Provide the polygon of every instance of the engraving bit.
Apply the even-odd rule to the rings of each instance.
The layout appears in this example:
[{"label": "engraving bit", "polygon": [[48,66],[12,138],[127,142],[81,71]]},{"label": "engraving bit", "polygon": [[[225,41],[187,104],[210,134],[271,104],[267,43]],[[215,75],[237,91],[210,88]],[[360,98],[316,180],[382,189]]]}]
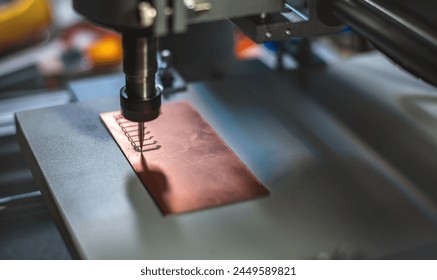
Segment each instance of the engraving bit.
[{"label": "engraving bit", "polygon": [[138,135],[139,139],[140,151],[144,150],[143,149],[144,135],[144,122],[138,122]]}]

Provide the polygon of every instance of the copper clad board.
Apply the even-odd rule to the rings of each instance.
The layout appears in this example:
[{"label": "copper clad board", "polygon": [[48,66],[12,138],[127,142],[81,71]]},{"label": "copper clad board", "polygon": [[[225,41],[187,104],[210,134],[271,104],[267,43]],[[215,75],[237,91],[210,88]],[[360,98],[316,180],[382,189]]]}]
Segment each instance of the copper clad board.
[{"label": "copper clad board", "polygon": [[269,194],[268,190],[261,184],[245,165],[209,125],[187,102],[163,104],[160,117],[154,121],[146,123],[143,153],[138,151],[138,142],[137,124],[123,119],[119,112],[102,113],[101,118],[138,176],[163,213],[166,215],[198,210],[256,198]]}]

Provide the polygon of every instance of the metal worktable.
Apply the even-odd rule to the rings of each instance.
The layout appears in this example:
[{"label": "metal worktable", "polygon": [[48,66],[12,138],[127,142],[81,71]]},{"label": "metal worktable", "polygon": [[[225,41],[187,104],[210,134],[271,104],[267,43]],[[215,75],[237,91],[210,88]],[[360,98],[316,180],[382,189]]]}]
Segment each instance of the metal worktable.
[{"label": "metal worktable", "polygon": [[93,91],[111,91],[112,97],[84,101],[64,106],[20,113],[16,116],[19,141],[31,164],[34,175],[74,256],[86,259],[232,259],[390,258],[417,248],[432,248],[437,241],[437,191],[435,187],[437,180],[437,91],[402,72],[378,55],[371,55],[321,67],[280,73],[270,72],[191,84],[187,92],[176,95],[169,100],[186,99],[192,104],[272,193],[269,197],[181,215],[163,216],[153,201],[116,144],[99,119],[99,113],[118,109],[117,87],[102,88],[79,86],[82,95],[92,95]]}]

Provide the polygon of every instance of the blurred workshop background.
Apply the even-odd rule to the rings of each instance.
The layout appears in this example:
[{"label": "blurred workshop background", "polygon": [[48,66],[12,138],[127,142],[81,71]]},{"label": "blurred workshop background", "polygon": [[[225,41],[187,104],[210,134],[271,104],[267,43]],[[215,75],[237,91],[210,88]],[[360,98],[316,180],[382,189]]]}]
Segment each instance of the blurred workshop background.
[{"label": "blurred workshop background", "polygon": [[84,22],[73,10],[71,0],[1,0],[0,5],[0,259],[66,259],[70,257],[42,199],[39,191],[21,153],[15,138],[14,112],[64,104],[72,102],[73,98],[68,89],[68,80],[110,72],[119,71],[122,54],[120,38],[117,34]]}]

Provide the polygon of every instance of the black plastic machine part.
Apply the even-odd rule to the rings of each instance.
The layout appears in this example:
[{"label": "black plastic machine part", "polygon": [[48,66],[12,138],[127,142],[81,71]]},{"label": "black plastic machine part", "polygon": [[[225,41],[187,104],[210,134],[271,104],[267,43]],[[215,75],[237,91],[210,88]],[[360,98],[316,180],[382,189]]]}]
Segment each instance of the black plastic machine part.
[{"label": "black plastic machine part", "polygon": [[[92,21],[105,27],[114,29],[122,34],[123,50],[123,69],[125,73],[126,81],[126,85],[120,89],[120,103],[123,115],[126,119],[137,122],[144,122],[152,120],[158,117],[160,112],[161,100],[160,90],[156,87],[155,78],[157,70],[157,41],[152,32],[152,26],[145,28],[142,26],[138,7],[140,0],[73,0],[73,6],[75,10]],[[142,0],[148,2],[153,4],[153,0]]]},{"label": "black plastic machine part", "polygon": [[437,1],[431,0],[320,0],[318,9],[321,20],[327,24],[336,25],[340,21],[350,26],[353,30],[367,38],[377,48],[398,64],[411,73],[437,87],[437,15]]},{"label": "black plastic machine part", "polygon": [[130,32],[122,32],[123,52],[124,52],[123,69],[125,73],[126,85],[120,90],[120,101],[123,115],[126,119],[137,122],[143,122],[150,121],[158,117],[160,113],[161,101],[160,89],[156,87],[155,79],[158,66],[157,63],[157,41],[155,37],[146,35],[141,32]]}]

